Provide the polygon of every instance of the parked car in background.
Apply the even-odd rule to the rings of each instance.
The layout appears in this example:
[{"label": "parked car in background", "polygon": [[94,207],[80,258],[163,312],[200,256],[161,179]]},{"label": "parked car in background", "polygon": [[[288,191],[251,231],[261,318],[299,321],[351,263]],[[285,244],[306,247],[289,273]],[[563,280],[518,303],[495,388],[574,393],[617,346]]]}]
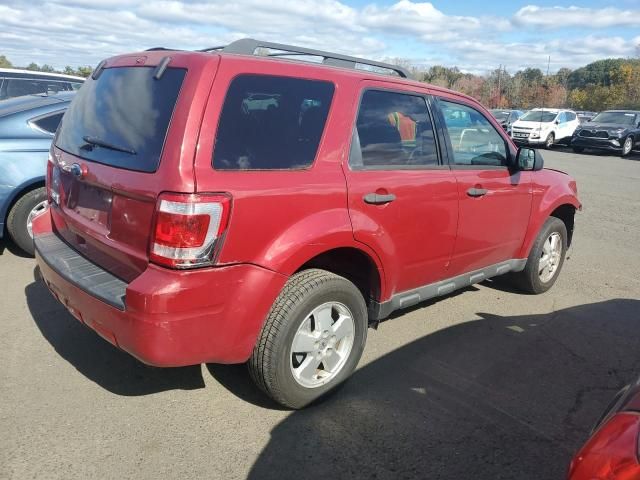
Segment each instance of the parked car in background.
[{"label": "parked car in background", "polygon": [[[119,56],[103,61],[77,95],[58,131],[47,168],[49,208],[35,219],[33,229],[38,263],[44,283],[73,315],[110,342],[148,364],[160,366],[247,362],[256,385],[282,405],[300,409],[348,379],[362,355],[369,325],[387,317],[393,312],[497,275],[512,273],[511,280],[524,291],[536,294],[549,290],[557,279],[573,235],[574,215],[579,206],[576,183],[567,173],[544,169],[541,155],[531,148],[518,149],[487,110],[472,97],[409,79],[409,72],[398,66],[287,45],[243,39],[224,47],[197,52],[157,50]],[[256,56],[255,51],[278,51],[278,57]],[[314,57],[325,64],[304,62],[300,57]],[[374,67],[385,74],[360,69],[356,66]]]},{"label": "parked car in background", "polygon": [[620,110],[602,111],[590,121],[578,127],[574,133],[571,143],[573,150],[578,153],[588,149],[609,150],[625,156],[630,154],[634,148],[640,147],[640,111]]},{"label": "parked car in background", "polygon": [[579,111],[576,112],[580,124],[586,123],[587,122],[597,115],[597,112]]},{"label": "parked car in background", "polygon": [[592,430],[590,437],[572,460],[569,470],[568,480],[640,480],[640,378],[634,383],[625,387],[616,395]]},{"label": "parked car in background", "polygon": [[75,92],[71,91],[50,95],[31,95],[0,101],[0,239],[6,232],[21,249],[30,254],[34,253],[31,229],[32,218],[44,209],[46,202],[46,195],[44,184],[48,154],[54,134]]},{"label": "parked car in background", "polygon": [[527,112],[512,125],[512,130],[511,135],[514,141],[519,144],[538,145],[550,148],[557,143],[569,143],[575,130],[579,125],[579,121],[575,112],[570,110],[540,108],[536,108]]},{"label": "parked car in background", "polygon": [[53,94],[65,91],[77,91],[86,79],[79,77],[62,74],[41,72],[26,70],[0,68],[0,100],[27,95],[38,94]]},{"label": "parked car in background", "polygon": [[509,134],[511,133],[511,128],[513,123],[521,117],[525,112],[518,110],[493,109],[489,111],[492,112],[491,113],[501,125],[504,130]]}]

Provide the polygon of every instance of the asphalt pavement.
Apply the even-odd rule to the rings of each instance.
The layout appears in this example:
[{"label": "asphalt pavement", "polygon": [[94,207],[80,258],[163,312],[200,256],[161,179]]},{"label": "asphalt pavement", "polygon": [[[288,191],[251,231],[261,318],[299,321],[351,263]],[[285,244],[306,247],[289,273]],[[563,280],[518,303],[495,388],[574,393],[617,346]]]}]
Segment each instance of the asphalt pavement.
[{"label": "asphalt pavement", "polygon": [[640,374],[640,155],[627,159],[604,155],[578,155],[559,149],[544,153],[547,166],[567,171],[577,179],[584,210],[577,218],[573,249],[554,288],[540,297],[520,294],[503,281],[489,281],[403,312],[370,331],[364,357],[350,381],[322,403],[297,412],[283,410],[268,400],[252,385],[243,366],[206,365],[176,369],[158,369],[142,365],[78,323],[35,278],[34,259],[22,257],[7,241],[0,245],[0,479],[125,479],[262,479],[399,478],[492,480],[503,479],[563,479],[571,457],[587,436],[592,425],[618,389]]}]

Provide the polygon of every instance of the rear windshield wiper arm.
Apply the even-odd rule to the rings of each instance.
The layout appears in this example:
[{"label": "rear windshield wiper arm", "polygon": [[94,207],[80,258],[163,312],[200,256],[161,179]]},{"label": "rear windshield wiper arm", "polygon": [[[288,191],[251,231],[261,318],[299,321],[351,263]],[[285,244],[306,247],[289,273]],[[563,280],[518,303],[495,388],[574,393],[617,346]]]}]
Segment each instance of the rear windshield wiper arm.
[{"label": "rear windshield wiper arm", "polygon": [[133,155],[136,155],[136,151],[132,149],[113,144],[104,140],[91,136],[82,136],[83,140],[89,144],[109,149],[126,153]]}]

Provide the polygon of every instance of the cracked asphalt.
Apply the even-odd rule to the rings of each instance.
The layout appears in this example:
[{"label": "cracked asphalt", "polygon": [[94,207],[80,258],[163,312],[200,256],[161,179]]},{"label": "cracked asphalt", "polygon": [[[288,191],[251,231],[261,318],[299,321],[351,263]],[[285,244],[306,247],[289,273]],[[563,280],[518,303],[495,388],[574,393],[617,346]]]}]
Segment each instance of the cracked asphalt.
[{"label": "cracked asphalt", "polygon": [[541,296],[521,295],[503,281],[487,282],[399,314],[371,331],[363,360],[351,380],[326,401],[300,412],[283,411],[263,397],[252,385],[243,367],[209,365],[164,370],[145,366],[111,346],[73,319],[34,278],[34,260],[19,256],[8,242],[0,243],[0,473],[0,479],[169,478],[245,479],[287,478],[563,479],[571,456],[588,435],[588,431],[617,390],[640,375],[640,155],[627,159],[604,155],[578,155],[561,148],[544,154],[547,166],[566,170],[577,179],[584,210],[577,218],[574,247],[554,289]]}]

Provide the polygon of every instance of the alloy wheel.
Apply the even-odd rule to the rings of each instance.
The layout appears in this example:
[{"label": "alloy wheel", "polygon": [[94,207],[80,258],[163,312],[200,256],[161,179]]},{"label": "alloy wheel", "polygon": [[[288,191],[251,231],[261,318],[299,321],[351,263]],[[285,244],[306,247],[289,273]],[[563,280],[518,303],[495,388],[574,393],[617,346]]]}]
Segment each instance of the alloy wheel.
[{"label": "alloy wheel", "polygon": [[541,257],[539,261],[538,270],[539,277],[541,282],[546,283],[550,281],[557,272],[561,259],[563,246],[562,245],[562,236],[557,232],[552,232],[543,245]]},{"label": "alloy wheel", "polygon": [[546,139],[546,148],[550,148],[553,146],[555,139],[554,134],[552,133],[548,135],[548,136]]},{"label": "alloy wheel", "polygon": [[302,386],[308,388],[319,387],[328,383],[341,371],[348,359],[354,343],[355,333],[355,324],[352,313],[344,304],[336,302],[327,302],[315,308],[307,315],[294,336],[291,347],[290,360],[290,366],[294,379]]}]

